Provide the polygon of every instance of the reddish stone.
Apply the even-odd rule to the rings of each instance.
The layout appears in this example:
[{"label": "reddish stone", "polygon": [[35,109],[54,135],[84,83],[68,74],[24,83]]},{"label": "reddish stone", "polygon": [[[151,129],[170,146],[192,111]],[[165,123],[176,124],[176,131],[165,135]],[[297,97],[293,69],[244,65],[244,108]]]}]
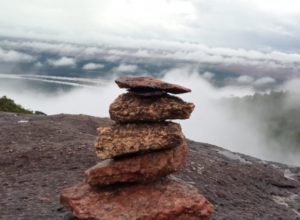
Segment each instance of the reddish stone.
[{"label": "reddish stone", "polygon": [[166,92],[162,91],[152,91],[146,92],[138,91],[140,92],[131,91],[129,92],[138,96],[146,97],[161,96],[167,94]]},{"label": "reddish stone", "polygon": [[130,90],[130,91],[144,93],[156,91],[161,91],[176,94],[191,92],[191,90],[182,86],[175,84],[168,83],[148,76],[140,77],[124,76],[119,78],[115,81],[120,88],[126,88]]},{"label": "reddish stone", "polygon": [[97,156],[101,159],[107,159],[139,152],[152,151],[152,150],[167,149],[176,147],[182,144],[184,140],[184,136],[182,133],[180,125],[176,123],[170,122],[163,122],[159,123],[135,123],[122,124],[116,123],[111,126],[98,128],[98,137],[96,141],[96,152]]},{"label": "reddish stone", "polygon": [[186,142],[178,147],[166,150],[149,152],[141,155],[136,155],[128,158],[115,160],[105,160],[92,167],[85,172],[86,178],[86,182],[91,185],[109,185],[117,183],[128,183],[141,182],[145,183],[148,182],[153,181],[163,176],[165,176],[182,168],[185,164],[187,156],[187,147]]},{"label": "reddish stone", "polygon": [[109,110],[111,119],[121,123],[128,122],[140,122],[142,121],[147,122],[163,121],[169,119],[188,119],[195,107],[193,103],[188,103],[177,97],[166,94],[165,95],[157,96],[146,97],[138,96],[135,94],[130,93],[126,93],[120,95],[110,106]]},{"label": "reddish stone", "polygon": [[93,188],[86,183],[81,183],[69,188],[65,189],[61,192],[60,199],[61,203],[73,213],[77,218],[84,220],[209,220],[213,209],[213,207],[206,198],[199,194],[195,188],[179,180],[169,178],[165,178],[151,184],[139,184],[127,186],[111,188]]}]

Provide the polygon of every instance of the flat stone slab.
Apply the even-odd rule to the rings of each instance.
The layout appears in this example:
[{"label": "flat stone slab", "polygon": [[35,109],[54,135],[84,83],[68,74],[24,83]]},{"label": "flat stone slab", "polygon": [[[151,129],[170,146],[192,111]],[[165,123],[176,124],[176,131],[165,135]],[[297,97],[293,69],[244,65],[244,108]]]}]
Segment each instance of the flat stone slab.
[{"label": "flat stone slab", "polygon": [[163,149],[173,148],[181,145],[184,141],[184,136],[182,133],[180,125],[176,123],[170,122],[162,122],[160,123],[138,123],[122,124],[116,123],[111,126],[98,128],[98,135],[95,146],[97,156],[101,159],[108,159],[113,158],[118,156],[122,156],[134,153],[141,152]]},{"label": "flat stone slab", "polygon": [[141,77],[124,76],[122,77],[121,77],[116,80],[115,81],[120,88],[126,88],[130,90],[131,91],[142,93],[147,93],[153,91],[161,91],[176,94],[191,92],[191,90],[182,86],[175,84],[168,83],[152,77],[147,76]]},{"label": "flat stone slab", "polygon": [[159,178],[179,170],[184,167],[187,157],[187,151],[188,151],[186,143],[185,143],[175,148],[164,150],[151,152],[133,156],[128,158],[116,160],[112,159],[105,160],[85,171],[86,181],[89,184],[93,186],[99,185],[101,186],[114,184],[119,183],[142,183],[151,182]]},{"label": "flat stone slab", "polygon": [[159,96],[155,96],[145,97],[141,96],[131,93],[126,93],[120,95],[110,106],[109,112],[111,119],[120,122],[147,122],[163,121],[169,119],[188,119],[193,111],[195,106],[193,103],[188,103],[177,97],[166,94]]},{"label": "flat stone slab", "polygon": [[134,90],[129,90],[129,92],[134,94],[138,96],[146,97],[155,96],[161,96],[167,94],[166,92],[162,91],[138,91],[135,92]]},{"label": "flat stone slab", "polygon": [[63,190],[60,195],[60,202],[67,208],[78,218],[82,220],[170,220],[209,220],[214,207],[193,187],[180,180],[167,178],[150,184],[143,185],[137,184],[129,186],[105,188],[93,188],[86,183],[80,183],[72,187]]}]

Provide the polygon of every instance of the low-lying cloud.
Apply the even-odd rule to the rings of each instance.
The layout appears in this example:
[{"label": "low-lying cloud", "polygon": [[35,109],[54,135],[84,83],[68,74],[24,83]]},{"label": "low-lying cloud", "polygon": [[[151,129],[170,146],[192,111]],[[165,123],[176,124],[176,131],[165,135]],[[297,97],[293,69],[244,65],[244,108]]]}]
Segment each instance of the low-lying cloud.
[{"label": "low-lying cloud", "polygon": [[[196,44],[184,42],[177,42],[158,40],[138,40],[131,45],[125,48],[121,46],[100,46],[46,41],[30,40],[21,41],[10,39],[0,40],[0,60],[9,61],[22,62],[36,60],[34,67],[38,66],[40,69],[44,65],[51,65],[55,67],[67,67],[74,68],[77,63],[81,63],[80,70],[85,71],[100,70],[104,69],[103,62],[114,63],[119,64],[112,66],[114,72],[124,72],[131,73],[136,71],[142,65],[165,65],[174,68],[184,65],[189,66],[197,66],[204,71],[213,72],[213,70],[236,74],[237,76],[241,75],[250,76],[246,78],[239,79],[243,83],[252,81],[249,77],[255,78],[270,77],[276,80],[288,80],[292,78],[299,77],[300,67],[300,53],[288,53],[277,51],[264,52],[256,50],[251,50],[217,47],[211,47],[201,44]],[[47,62],[40,60],[41,54],[47,54],[57,58],[49,58]],[[257,81],[258,85],[266,81]],[[36,69],[32,72],[39,72]]]},{"label": "low-lying cloud", "polygon": [[105,66],[102,64],[92,63],[89,63],[85,64],[82,68],[83,70],[87,70],[87,71],[101,69]]},{"label": "low-lying cloud", "polygon": [[62,57],[59,59],[55,59],[57,60],[52,59],[48,60],[48,63],[51,65],[60,67],[63,66],[69,66],[71,67],[76,65],[76,63],[75,59],[68,57]]},{"label": "low-lying cloud", "polygon": [[114,71],[119,72],[131,73],[136,72],[136,71],[138,68],[139,67],[135,65],[121,64],[119,66],[114,69]]},{"label": "low-lying cloud", "polygon": [[0,62],[10,62],[19,63],[26,62],[24,63],[31,62],[35,59],[31,55],[24,53],[13,50],[8,50],[2,49],[0,46]]},{"label": "low-lying cloud", "polygon": [[[171,70],[162,78],[167,81],[181,84],[192,89],[192,93],[180,95],[184,100],[194,102],[196,106],[195,110],[192,115],[191,119],[181,122],[186,137],[197,141],[211,143],[234,151],[243,153],[268,160],[273,160],[290,164],[299,164],[300,151],[293,149],[286,149],[276,143],[268,137],[264,125],[264,119],[257,116],[252,113],[251,109],[243,113],[249,117],[236,118],[236,109],[224,105],[218,100],[228,97],[242,97],[246,95],[251,95],[255,92],[252,88],[245,86],[226,86],[219,88],[214,86],[194,69],[184,67]],[[85,114],[103,117],[109,117],[108,112],[109,104],[120,94],[126,91],[121,91],[113,81],[102,81],[101,86],[84,87],[78,87],[68,92],[65,92],[55,96],[48,96],[42,93],[32,95],[28,87],[28,91],[17,93],[16,91],[8,89],[4,90],[0,88],[0,94],[5,94],[14,99],[19,103],[34,110],[39,110],[49,114],[67,113],[74,114]],[[286,84],[280,89],[298,89],[300,84],[298,80],[293,80]],[[297,102],[293,101],[289,101],[289,105],[294,106]],[[75,83],[80,83],[80,79],[73,79]],[[59,78],[56,80],[63,80],[63,78]],[[296,97],[299,100],[300,95]]]},{"label": "low-lying cloud", "polygon": [[254,85],[259,86],[263,86],[268,84],[272,84],[276,83],[276,80],[274,78],[270,77],[263,77],[259,79],[257,79],[254,83]]}]

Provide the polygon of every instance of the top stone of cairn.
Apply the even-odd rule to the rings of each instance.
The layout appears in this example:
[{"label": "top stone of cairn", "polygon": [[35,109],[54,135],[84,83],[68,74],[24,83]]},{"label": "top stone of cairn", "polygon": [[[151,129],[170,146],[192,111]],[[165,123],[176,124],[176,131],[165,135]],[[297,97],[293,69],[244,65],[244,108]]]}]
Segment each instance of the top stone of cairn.
[{"label": "top stone of cairn", "polygon": [[169,93],[178,94],[191,92],[191,90],[182,86],[175,84],[168,83],[148,76],[138,77],[124,76],[119,78],[115,81],[120,88],[126,88],[130,91],[136,93],[147,95],[153,95],[157,94],[157,95],[165,93]]}]

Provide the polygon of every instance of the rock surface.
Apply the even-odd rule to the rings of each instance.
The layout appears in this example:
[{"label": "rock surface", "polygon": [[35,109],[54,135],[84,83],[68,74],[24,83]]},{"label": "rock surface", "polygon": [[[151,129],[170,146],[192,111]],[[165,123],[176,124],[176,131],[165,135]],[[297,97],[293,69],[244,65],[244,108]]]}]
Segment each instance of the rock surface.
[{"label": "rock surface", "polygon": [[[60,203],[58,196],[61,190],[76,183],[84,178],[83,173],[86,169],[96,164],[99,160],[96,156],[93,144],[96,137],[96,128],[100,126],[106,126],[112,122],[107,119],[81,115],[67,115],[37,116],[0,113],[0,193],[1,197],[0,204],[0,219],[7,220],[19,219],[24,220],[75,220]],[[260,160],[255,158],[232,152],[209,144],[187,141],[190,150],[187,165],[184,170],[175,174],[175,176],[188,182],[198,189],[215,207],[212,220],[251,220],[255,219],[264,220],[276,219],[299,220],[300,216],[300,167],[293,167],[282,164]],[[17,123],[20,121],[28,121],[25,123]]]},{"label": "rock surface", "polygon": [[134,183],[139,182],[144,183],[149,182],[161,177],[169,174],[183,168],[186,162],[187,154],[187,147],[186,143],[185,143],[175,148],[164,150],[151,152],[140,155],[135,155],[131,157],[123,159],[115,160],[105,160],[90,168],[85,172],[86,176],[86,182],[91,185],[108,185],[118,183]]},{"label": "rock surface", "polygon": [[179,180],[169,178],[160,180],[150,184],[136,184],[128,186],[121,186],[115,187],[94,189],[85,183],[81,183],[72,187],[63,190],[60,199],[64,206],[69,208],[75,216],[82,220],[86,219],[93,220],[110,220],[114,219],[131,220],[166,220],[170,219],[179,220],[209,220],[212,212],[212,206],[203,196],[199,194],[195,188]]},{"label": "rock surface", "polygon": [[124,76],[119,78],[115,81],[120,88],[126,88],[130,90],[135,92],[144,93],[156,91],[169,92],[167,93],[179,94],[184,93],[191,92],[191,90],[182,86],[175,84],[167,83],[152,77],[144,76],[146,77],[134,77]]},{"label": "rock surface", "polygon": [[176,123],[170,122],[165,122],[161,123],[149,123],[127,124],[113,124],[112,126],[100,128],[98,130],[99,135],[95,143],[97,156],[101,159],[107,159],[112,158],[117,156],[121,156],[138,152],[142,151],[146,151],[164,149],[176,147],[183,143],[184,139],[181,129],[180,125]]},{"label": "rock surface", "polygon": [[159,121],[163,121],[169,119],[188,119],[195,107],[193,103],[188,103],[177,97],[165,94],[161,96],[147,97],[143,97],[130,93],[126,93],[119,96],[110,106],[109,112],[111,119],[120,122],[131,122],[148,121],[152,122]]},{"label": "rock surface", "polygon": [[158,96],[166,95],[167,93],[163,91],[141,91],[143,90],[139,91],[137,89],[136,93],[134,90],[131,90],[130,93],[135,94],[135,95],[143,97]]}]

